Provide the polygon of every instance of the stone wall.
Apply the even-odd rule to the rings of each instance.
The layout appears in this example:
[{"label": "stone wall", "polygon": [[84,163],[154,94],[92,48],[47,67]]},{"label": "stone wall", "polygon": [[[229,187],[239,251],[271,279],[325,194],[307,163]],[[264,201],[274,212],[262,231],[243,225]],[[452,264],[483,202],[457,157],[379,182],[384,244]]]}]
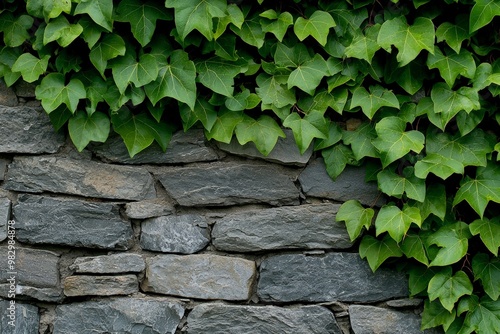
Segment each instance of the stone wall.
[{"label": "stone wall", "polygon": [[[131,160],[118,137],[78,154],[64,134],[54,133],[47,116],[40,109],[30,86],[21,86],[13,90],[0,87],[0,275],[0,333],[238,333],[419,333],[419,300],[407,299],[407,281],[403,274],[383,268],[373,274],[350,241],[343,225],[334,221],[341,201],[355,198],[368,205],[381,202],[375,185],[363,183],[364,170],[349,167],[334,183],[326,174],[323,162],[310,150],[300,156],[290,133],[268,157],[264,158],[250,145],[206,143],[201,130],[175,133],[166,154],[153,146]],[[8,266],[8,220],[15,220],[15,267]],[[12,288],[12,275],[15,281],[16,309],[11,313],[8,295]],[[9,324],[15,314],[15,326]]]}]

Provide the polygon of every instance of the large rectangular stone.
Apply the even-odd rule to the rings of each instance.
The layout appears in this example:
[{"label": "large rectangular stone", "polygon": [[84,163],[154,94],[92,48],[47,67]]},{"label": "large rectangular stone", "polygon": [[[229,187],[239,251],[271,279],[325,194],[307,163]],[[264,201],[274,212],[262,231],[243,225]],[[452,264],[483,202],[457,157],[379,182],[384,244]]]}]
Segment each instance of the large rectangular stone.
[{"label": "large rectangular stone", "polygon": [[308,256],[301,254],[287,254],[271,256],[263,261],[260,266],[260,276],[257,292],[261,300],[268,302],[328,302],[332,301],[353,302],[376,302],[408,295],[408,285],[405,274],[383,268],[379,268],[376,273],[372,272],[367,263],[359,257],[358,253],[329,253],[321,256]]},{"label": "large rectangular stone", "polygon": [[213,163],[201,166],[183,167],[173,167],[165,170],[158,175],[160,181],[173,199],[183,206],[223,206],[248,203],[266,203],[274,205],[298,204],[299,196],[299,191],[289,176],[277,167],[270,165],[235,163]]},{"label": "large rectangular stone", "polygon": [[21,303],[17,301],[12,305],[10,300],[0,300],[0,333],[5,334],[39,334],[39,320],[38,307],[29,304]]},{"label": "large rectangular stone", "polygon": [[64,294],[69,297],[80,296],[86,296],[93,295],[97,296],[128,295],[138,292],[138,281],[136,276],[132,274],[127,275],[113,276],[102,276],[80,275],[66,277],[64,281]]},{"label": "large rectangular stone", "polygon": [[24,192],[40,193],[45,191],[50,192],[101,198],[133,200],[141,200],[147,198],[151,198],[155,196],[154,182],[152,177],[146,169],[139,167],[122,166],[105,164],[87,160],[80,160],[49,156],[40,157],[15,157],[9,167],[4,185],[5,189]]},{"label": "large rectangular stone", "polygon": [[345,225],[335,221],[336,214],[340,205],[336,204],[319,204],[315,205],[289,206],[269,209],[250,210],[228,215],[216,220],[212,233],[212,242],[217,249],[228,251],[245,252],[292,248],[314,249],[343,248],[348,248],[352,246]]},{"label": "large rectangular stone", "polygon": [[131,272],[142,272],[145,268],[145,262],[141,255],[128,253],[116,253],[118,254],[105,255],[90,257],[82,257],[76,258],[74,262],[70,267],[71,270],[75,270],[76,273],[86,273],[109,274]]},{"label": "large rectangular stone", "polygon": [[239,258],[207,254],[197,255],[159,255],[146,260],[146,278],[141,288],[145,291],[191,298],[204,299],[246,300],[250,297],[251,287],[256,273],[255,262]]},{"label": "large rectangular stone", "polygon": [[111,203],[90,202],[72,199],[66,199],[32,195],[21,195],[13,208],[13,212],[16,222],[16,238],[23,242],[38,244],[54,244],[81,247],[89,247],[113,249],[126,249],[131,246],[133,235],[131,224],[120,217],[119,206]]}]

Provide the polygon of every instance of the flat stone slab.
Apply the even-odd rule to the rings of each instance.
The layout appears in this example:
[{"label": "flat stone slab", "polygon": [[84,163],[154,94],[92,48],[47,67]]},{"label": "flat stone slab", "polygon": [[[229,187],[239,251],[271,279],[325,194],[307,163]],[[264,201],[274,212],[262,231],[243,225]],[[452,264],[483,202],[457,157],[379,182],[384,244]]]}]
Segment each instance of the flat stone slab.
[{"label": "flat stone slab", "polygon": [[136,202],[130,202],[125,205],[126,210],[126,214],[129,218],[134,219],[144,219],[161,216],[173,214],[175,210],[173,204],[163,199],[159,198],[155,198],[153,199],[149,199]]},{"label": "flat stone slab", "polygon": [[174,133],[165,152],[164,153],[158,145],[152,145],[131,158],[123,141],[120,136],[112,136],[103,144],[95,145],[92,149],[98,156],[108,161],[126,164],[171,164],[214,161],[219,158],[216,152],[205,144],[205,138],[203,130],[190,130],[186,132],[181,131]]},{"label": "flat stone slab", "polygon": [[[11,208],[11,202],[8,198],[4,197],[0,197],[0,242],[6,239],[7,238],[7,234],[8,222],[10,220]],[[15,227],[15,223],[13,226]]]},{"label": "flat stone slab", "polygon": [[6,174],[5,189],[23,192],[39,193],[47,191],[48,192],[78,195],[86,197],[92,197],[113,199],[138,200],[155,197],[154,180],[146,169],[140,167],[120,166],[100,163],[87,160],[80,160],[48,156],[40,157],[15,157]]},{"label": "flat stone slab", "polygon": [[120,217],[118,205],[110,203],[89,202],[71,199],[56,198],[34,195],[20,195],[17,204],[13,206],[13,211],[16,222],[16,237],[23,242],[38,244],[54,244],[78,247],[90,247],[112,249],[127,249],[131,246],[133,235],[131,224]]},{"label": "flat stone slab", "polygon": [[8,107],[0,105],[0,153],[28,153],[32,154],[51,153],[56,153],[65,142],[65,136],[60,133],[56,133],[47,114],[41,110],[37,110],[32,108],[22,106],[20,107]]},{"label": "flat stone slab", "polygon": [[321,256],[308,256],[301,254],[288,254],[272,256],[264,260],[260,266],[260,278],[258,284],[257,293],[261,300],[268,302],[328,302],[332,301],[351,302],[362,302],[369,303],[408,296],[408,285],[405,274],[383,268],[379,268],[376,273],[372,272],[365,260],[361,259],[357,253],[329,253]]},{"label": "flat stone slab", "polygon": [[298,204],[299,196],[299,191],[289,177],[275,166],[269,165],[240,164],[232,163],[213,163],[208,165],[189,167],[173,167],[165,170],[157,176],[170,196],[182,206],[224,206],[249,203],[266,203],[274,205]]},{"label": "flat stone slab", "polygon": [[332,248],[343,249],[352,247],[345,225],[336,222],[335,218],[340,204],[320,204],[314,205],[290,206],[267,209],[251,210],[225,216],[217,220],[212,231],[212,242],[217,249],[228,251],[245,252],[291,248],[316,249],[327,249]]},{"label": "flat stone slab", "polygon": [[141,226],[141,238],[140,243],[142,248],[147,250],[171,253],[191,254],[199,251],[203,249],[208,245],[210,238],[208,231],[208,225],[204,216],[191,214],[176,216],[166,216],[148,219],[143,222]]},{"label": "flat stone slab", "polygon": [[250,297],[252,284],[256,273],[255,262],[239,258],[207,254],[197,255],[159,255],[146,260],[146,278],[141,287],[144,291],[191,298],[204,299],[246,300]]},{"label": "flat stone slab", "polygon": [[384,203],[376,183],[367,183],[364,181],[365,177],[365,169],[361,167],[347,166],[343,172],[333,181],[327,173],[323,159],[316,159],[309,164],[302,172],[299,177],[299,181],[301,185],[302,189],[306,196],[330,199],[341,202],[354,199],[358,200],[363,204],[369,206],[376,204],[380,205]]},{"label": "flat stone slab", "polygon": [[131,298],[123,297],[121,298],[114,298],[98,301],[88,301],[57,306],[53,334],[65,334],[84,333],[86,328],[90,332],[98,334],[113,333],[123,333],[174,334],[184,314],[184,309],[181,304],[161,298]]},{"label": "flat stone slab", "polygon": [[123,295],[132,294],[138,292],[138,281],[136,276],[132,274],[127,275],[115,276],[99,276],[83,275],[69,276],[64,281],[64,294],[69,297],[78,296],[86,296],[91,295],[100,296]]},{"label": "flat stone slab", "polygon": [[68,268],[78,273],[111,274],[133,272],[142,272],[145,268],[145,261],[139,254],[121,253],[116,254],[91,257],[84,257],[76,258],[73,264]]},{"label": "flat stone slab", "polygon": [[38,307],[29,304],[21,303],[17,301],[12,305],[10,300],[0,300],[0,333],[5,334],[39,334],[39,320]]}]

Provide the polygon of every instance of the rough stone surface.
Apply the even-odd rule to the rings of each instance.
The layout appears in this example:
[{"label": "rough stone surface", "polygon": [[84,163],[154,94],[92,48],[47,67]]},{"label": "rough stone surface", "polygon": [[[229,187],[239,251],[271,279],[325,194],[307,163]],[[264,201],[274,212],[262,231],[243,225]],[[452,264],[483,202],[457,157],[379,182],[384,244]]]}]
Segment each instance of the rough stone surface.
[{"label": "rough stone surface", "polygon": [[155,197],[154,181],[146,169],[97,163],[93,161],[71,159],[49,156],[45,157],[15,157],[7,173],[4,188],[10,190],[39,193],[46,191],[56,193],[61,193],[101,198],[135,200]]},{"label": "rough stone surface", "polygon": [[142,286],[143,290],[156,293],[201,299],[245,300],[249,298],[253,281],[256,273],[254,262],[246,259],[206,254],[198,255],[160,255],[147,259],[146,278]]},{"label": "rough stone surface", "polygon": [[395,308],[415,308],[421,305],[423,301],[421,300],[423,299],[415,298],[406,298],[402,299],[390,300],[386,302],[387,306]]},{"label": "rough stone surface", "polygon": [[9,199],[4,197],[0,197],[0,242],[6,239],[7,237],[7,225],[10,218],[11,208],[11,203]]},{"label": "rough stone surface", "polygon": [[421,320],[418,315],[411,313],[405,313],[378,307],[362,305],[352,305],[349,307],[350,319],[352,329],[355,334],[371,334],[375,333],[380,334],[417,334],[426,333],[428,334],[441,332],[434,330],[427,330],[422,332],[420,329]]},{"label": "rough stone surface", "polygon": [[35,154],[56,152],[65,142],[65,135],[55,132],[47,114],[42,111],[27,107],[7,107],[0,105],[0,153],[30,153]]},{"label": "rough stone surface", "polygon": [[5,177],[5,175],[9,161],[5,159],[0,159],[0,181],[3,181]]},{"label": "rough stone surface", "polygon": [[240,213],[229,215],[217,220],[212,232],[212,242],[216,248],[222,250],[239,252],[281,249],[286,248],[322,249],[329,248],[348,248],[352,246],[345,225],[335,221],[335,217],[340,205],[336,204],[321,204],[317,205],[308,205],[244,211]]},{"label": "rough stone surface", "polygon": [[184,313],[184,308],[178,303],[161,298],[116,298],[99,301],[91,301],[57,306],[53,334],[63,334],[86,333],[104,334],[109,333],[132,334],[146,333],[151,334],[164,334],[168,333],[173,334],[178,326]]},{"label": "rough stone surface", "polygon": [[136,272],[142,272],[145,268],[145,261],[139,254],[117,253],[117,254],[97,256],[95,257],[84,257],[76,258],[73,264],[69,268],[77,273],[113,274],[117,273]]},{"label": "rough stone surface", "polygon": [[10,88],[6,86],[6,85],[3,81],[1,82],[0,83],[0,106],[3,106],[14,107],[18,105],[18,99],[16,93]]},{"label": "rough stone surface", "polygon": [[308,256],[301,254],[288,254],[272,256],[262,262],[260,268],[260,276],[257,293],[261,299],[267,302],[287,302],[296,301],[319,302],[337,301],[346,302],[373,302],[408,296],[407,281],[404,274],[381,268],[380,267],[374,275],[365,260],[361,259],[357,253],[330,253],[320,256]]},{"label": "rough stone surface", "polygon": [[16,95],[20,97],[31,98],[37,97],[36,96],[35,92],[36,86],[37,85],[30,83],[28,83],[22,80],[17,82],[14,88]]},{"label": "rough stone surface", "polygon": [[[18,300],[12,307],[9,300],[0,300],[0,333],[5,334],[38,334],[39,320],[38,307],[31,305],[18,302]],[[8,308],[10,307],[14,309],[13,314]],[[10,321],[13,321],[14,326],[9,324]]]},{"label": "rough stone surface", "polygon": [[306,196],[332,199],[336,201],[345,201],[355,199],[359,200],[363,205],[383,204],[382,198],[375,202],[380,196],[376,183],[364,183],[365,173],[365,168],[359,167],[347,166],[341,175],[340,174],[334,182],[327,174],[323,159],[316,159],[308,165],[300,175],[299,179],[302,189]]},{"label": "rough stone surface", "polygon": [[65,245],[80,247],[90,247],[114,249],[127,249],[132,241],[133,233],[131,224],[121,219],[118,204],[89,202],[79,200],[55,198],[33,195],[23,195],[19,197],[18,204],[14,205],[13,210],[17,228],[16,237],[23,242],[39,244],[43,243]]},{"label": "rough stone surface", "polygon": [[188,132],[179,131],[173,135],[166,152],[163,152],[159,146],[153,145],[131,158],[123,141],[119,136],[112,137],[103,144],[98,146],[96,145],[93,150],[98,156],[109,161],[127,164],[169,164],[186,163],[218,160],[218,156],[212,148],[206,146],[205,142],[205,138],[202,130],[191,130]]},{"label": "rough stone surface", "polygon": [[229,305],[218,303],[197,305],[188,316],[188,334],[203,334],[207,333],[216,334],[251,334],[255,333],[264,334],[287,334],[292,333],[325,334],[331,333],[342,334],[337,324],[333,315],[328,309],[318,306],[308,306],[287,308],[272,306],[251,306]]},{"label": "rough stone surface", "polygon": [[302,166],[306,165],[312,155],[313,149],[312,145],[302,154],[300,154],[300,150],[295,142],[292,131],[288,129],[284,129],[287,138],[279,138],[273,150],[266,156],[259,152],[253,143],[248,143],[241,146],[235,137],[229,144],[221,143],[217,143],[218,147],[222,150],[232,154],[238,155],[251,158],[258,158],[272,162],[288,165],[293,165]]},{"label": "rough stone surface", "polygon": [[224,206],[228,205],[261,202],[276,205],[298,204],[299,192],[290,178],[276,167],[268,165],[238,164],[232,163],[214,163],[209,165],[190,167],[172,167],[158,175],[161,182],[173,199],[183,206]]},{"label": "rough stone surface", "polygon": [[189,214],[178,216],[166,216],[148,219],[142,223],[141,236],[141,247],[146,250],[157,251],[172,253],[191,254],[199,251],[206,247],[210,240],[209,234],[207,230],[208,226],[204,216],[198,215]]},{"label": "rough stone surface", "polygon": [[129,218],[134,219],[145,219],[155,217],[163,216],[172,214],[174,211],[174,206],[169,202],[163,199],[159,198],[149,199],[137,202],[131,202],[126,204],[126,213]]},{"label": "rough stone surface", "polygon": [[132,294],[138,292],[138,281],[136,276],[132,274],[127,275],[115,276],[100,276],[80,275],[67,277],[64,282],[64,294],[69,297],[76,296],[84,296],[91,295],[100,296],[123,295]]}]

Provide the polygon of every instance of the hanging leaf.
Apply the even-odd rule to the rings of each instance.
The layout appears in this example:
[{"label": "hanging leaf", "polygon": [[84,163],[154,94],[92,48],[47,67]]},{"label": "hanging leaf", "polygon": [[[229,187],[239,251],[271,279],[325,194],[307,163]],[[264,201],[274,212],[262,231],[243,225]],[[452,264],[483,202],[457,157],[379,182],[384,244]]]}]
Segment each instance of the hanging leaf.
[{"label": "hanging leaf", "polygon": [[102,41],[95,45],[90,52],[89,56],[90,60],[95,67],[99,72],[104,79],[105,77],[104,71],[107,69],[108,60],[116,58],[116,57],[125,55],[126,48],[124,40],[118,35],[114,34],[106,34]]},{"label": "hanging leaf", "polygon": [[413,199],[419,202],[423,202],[426,196],[425,179],[421,179],[415,176],[413,167],[409,166],[403,170],[403,177],[388,169],[385,169],[378,174],[377,177],[379,187],[385,194],[399,198],[404,194],[409,198]]},{"label": "hanging leaf", "polygon": [[113,12],[113,0],[84,0],[79,2],[75,9],[75,14],[88,14],[92,19],[96,23],[110,32],[112,31],[113,27],[113,18],[112,20]]},{"label": "hanging leaf", "polygon": [[206,131],[206,136],[208,140],[214,139],[220,142],[224,143],[229,144],[232,138],[234,131],[235,127],[242,121],[243,117],[242,112],[238,111],[232,111],[227,109],[219,112],[215,121],[211,129]]},{"label": "hanging leaf", "polygon": [[348,57],[352,57],[365,60],[370,64],[375,53],[381,48],[377,42],[377,39],[381,25],[377,24],[367,28],[364,35],[361,34],[356,36],[350,45],[347,46],[345,50],[345,55]]},{"label": "hanging leaf", "polygon": [[234,79],[237,74],[244,72],[246,68],[237,63],[230,63],[218,57],[214,57],[196,64],[196,69],[198,73],[198,79],[204,86],[219,94],[229,97],[233,96],[234,86]]},{"label": "hanging leaf", "polygon": [[90,116],[86,113],[81,111],[76,113],[73,117],[69,119],[68,126],[69,134],[72,141],[80,153],[91,141],[101,142],[105,142],[108,137],[110,129],[110,120],[108,116],[100,112],[95,112]]},{"label": "hanging leaf", "polygon": [[496,0],[475,0],[475,3],[470,13],[470,23],[469,21],[470,29],[470,33],[471,33],[485,26],[492,21],[494,17],[500,15],[500,2]]},{"label": "hanging leaf", "polygon": [[438,298],[444,308],[451,312],[453,311],[454,306],[463,295],[472,295],[473,287],[466,273],[462,271],[458,271],[453,275],[451,267],[448,267],[438,273],[430,280],[428,288],[429,298],[431,302]]},{"label": "hanging leaf", "polygon": [[374,273],[381,264],[391,257],[401,257],[403,254],[395,241],[389,235],[385,235],[383,239],[379,240],[371,236],[367,235],[362,238],[359,248],[359,253],[362,258],[366,258],[371,269]]},{"label": "hanging leaf", "polygon": [[[401,249],[404,254],[409,258],[413,258],[425,265],[428,266],[429,262],[424,241],[424,240],[419,234],[408,232],[405,236],[401,244]],[[427,282],[424,287],[427,288]]]},{"label": "hanging leaf", "polygon": [[352,150],[348,147],[340,143],[333,146],[322,150],[321,153],[324,160],[326,166],[326,170],[329,176],[334,180],[343,172],[347,164],[357,164],[353,154]]},{"label": "hanging leaf", "polygon": [[302,17],[297,18],[294,27],[294,31],[299,40],[303,41],[306,37],[311,36],[323,46],[326,45],[329,29],[335,27],[336,23],[332,17],[328,12],[317,10],[307,19]]},{"label": "hanging leaf", "polygon": [[285,12],[278,14],[272,8],[260,14],[259,16],[269,19],[272,22],[261,21],[262,28],[263,32],[269,32],[273,34],[281,43],[283,39],[289,26],[293,24],[293,16],[289,12]]},{"label": "hanging leaf", "polygon": [[353,241],[358,238],[363,230],[363,226],[367,231],[370,228],[374,214],[374,210],[371,208],[365,208],[356,200],[348,200],[341,205],[336,215],[336,221],[344,221],[351,241]]},{"label": "hanging leaf", "polygon": [[430,245],[438,245],[440,248],[435,258],[430,263],[431,266],[445,266],[453,264],[457,262],[465,256],[468,248],[468,240],[471,236],[468,225],[462,222],[456,222],[456,223],[443,226],[439,230],[428,237],[427,242]]},{"label": "hanging leaf", "polygon": [[34,56],[29,53],[24,53],[18,57],[12,66],[12,72],[20,72],[22,76],[24,81],[31,83],[37,80],[47,69],[50,56],[46,55],[40,59]]},{"label": "hanging leaf", "polygon": [[468,26],[462,24],[468,19],[464,18],[464,20],[457,20],[457,25],[447,22],[442,23],[436,30],[436,36],[437,42],[445,41],[457,54],[460,53],[461,46],[463,41],[469,38]]},{"label": "hanging leaf", "polygon": [[493,300],[498,300],[500,293],[500,259],[496,257],[490,258],[487,254],[479,253],[475,255],[472,261],[472,267],[474,275],[475,280],[480,280],[483,287],[488,296]]},{"label": "hanging leaf", "polygon": [[243,117],[243,120],[236,126],[235,131],[236,136],[241,146],[249,142],[253,142],[260,153],[266,156],[272,151],[279,137],[283,138],[287,137],[274,119],[266,115],[262,115],[256,120],[247,116]]},{"label": "hanging leaf", "polygon": [[377,85],[369,87],[369,92],[363,87],[361,86],[355,89],[352,97],[351,104],[350,108],[352,109],[357,106],[361,107],[364,114],[371,120],[375,114],[380,108],[384,106],[396,108],[400,108],[399,102],[397,98],[393,92],[383,88],[382,86]]},{"label": "hanging leaf", "polygon": [[472,295],[466,300],[460,303],[459,308],[468,311],[465,318],[462,331],[466,333],[500,333],[500,318],[498,315],[498,310],[500,310],[500,301],[496,300],[497,301],[491,300],[488,296],[484,296],[480,300],[478,296]]},{"label": "hanging leaf", "polygon": [[66,47],[72,43],[83,31],[83,27],[77,23],[71,25],[68,20],[63,16],[59,16],[48,23],[44,31],[43,41],[44,45],[49,43],[55,41],[62,47]]},{"label": "hanging leaf", "polygon": [[301,118],[297,113],[291,113],[283,122],[283,126],[290,128],[293,132],[295,140],[299,148],[301,154],[303,154],[309,147],[311,143],[314,138],[320,138],[325,139],[326,135],[305,118]]},{"label": "hanging leaf", "polygon": [[13,47],[21,46],[26,40],[30,38],[29,30],[33,25],[34,21],[33,17],[26,15],[20,15],[19,17],[15,17],[9,12],[4,12],[0,14],[0,32],[3,32],[3,40],[6,46]]},{"label": "hanging leaf", "polygon": [[217,113],[214,107],[204,99],[196,99],[195,105],[193,109],[185,104],[181,104],[179,108],[180,115],[182,119],[184,131],[186,131],[193,126],[196,122],[200,121],[203,125],[206,130],[210,131],[217,119]]},{"label": "hanging leaf", "polygon": [[141,87],[157,79],[159,70],[158,68],[158,64],[155,57],[149,54],[142,54],[140,57],[138,62],[133,55],[128,54],[113,60],[112,73],[114,81],[120,92],[123,94],[131,82],[137,87]]},{"label": "hanging leaf", "polygon": [[44,77],[39,86],[37,86],[35,92],[37,99],[41,100],[41,103],[44,109],[48,114],[64,103],[72,113],[75,113],[77,107],[80,100],[86,98],[86,91],[82,82],[77,79],[71,79],[67,85],[65,83],[65,78],[62,74],[56,73],[51,73]]},{"label": "hanging leaf", "polygon": [[443,54],[439,48],[435,48],[434,54],[429,54],[427,61],[427,66],[431,69],[438,69],[442,77],[451,89],[452,88],[458,75],[468,78],[473,78],[476,70],[476,65],[473,57],[471,53],[463,49],[460,53]]},{"label": "hanging leaf", "polygon": [[380,210],[375,220],[376,234],[378,236],[384,232],[388,232],[391,237],[399,244],[408,231],[412,222],[421,227],[421,223],[422,223],[419,210],[416,208],[405,205],[402,210],[394,205],[384,205]]},{"label": "hanging leaf", "polygon": [[314,95],[314,92],[320,83],[321,79],[325,76],[328,75],[327,64],[323,58],[317,53],[313,58],[301,64],[299,64],[297,68],[290,73],[287,83],[289,89],[295,86],[299,88],[310,95]]},{"label": "hanging leaf", "polygon": [[275,106],[277,108],[281,108],[294,105],[296,102],[296,98],[293,89],[291,90],[286,88],[287,76],[281,75],[275,75],[271,76],[264,73],[262,73],[257,76],[256,81],[257,85],[256,90],[257,95],[262,99],[262,103]]},{"label": "hanging leaf", "polygon": [[500,241],[498,237],[500,234],[500,217],[496,217],[491,219],[485,218],[475,220],[469,224],[469,228],[472,235],[479,235],[484,244],[493,255],[498,256],[498,249],[500,246]]},{"label": "hanging leaf", "polygon": [[421,329],[423,330],[428,329],[433,327],[437,327],[442,325],[445,332],[451,325],[456,317],[456,310],[449,311],[442,306],[440,302],[432,302],[428,300],[425,300],[424,305],[424,310],[422,314],[422,324]]}]

